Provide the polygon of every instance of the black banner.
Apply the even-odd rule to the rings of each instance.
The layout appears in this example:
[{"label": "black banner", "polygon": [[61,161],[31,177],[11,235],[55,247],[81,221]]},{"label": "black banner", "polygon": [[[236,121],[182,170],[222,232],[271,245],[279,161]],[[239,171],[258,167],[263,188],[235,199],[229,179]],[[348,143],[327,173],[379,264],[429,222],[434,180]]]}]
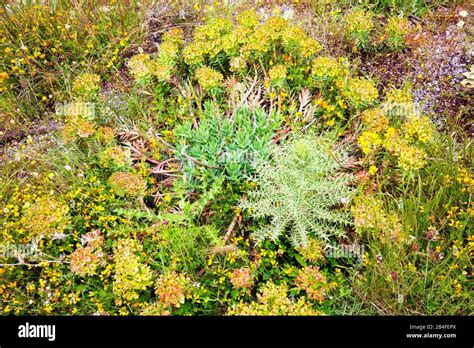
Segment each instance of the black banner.
[{"label": "black banner", "polygon": [[15,316],[0,317],[0,348],[17,346],[86,345],[112,345],[129,344],[134,346],[147,344],[172,346],[183,344],[202,345],[227,345],[231,344],[248,345],[277,344],[292,347],[298,344],[323,345],[366,345],[370,344],[432,346],[445,345],[451,347],[461,346],[472,347],[473,337],[473,317],[334,317],[107,317],[103,316],[99,317]]}]

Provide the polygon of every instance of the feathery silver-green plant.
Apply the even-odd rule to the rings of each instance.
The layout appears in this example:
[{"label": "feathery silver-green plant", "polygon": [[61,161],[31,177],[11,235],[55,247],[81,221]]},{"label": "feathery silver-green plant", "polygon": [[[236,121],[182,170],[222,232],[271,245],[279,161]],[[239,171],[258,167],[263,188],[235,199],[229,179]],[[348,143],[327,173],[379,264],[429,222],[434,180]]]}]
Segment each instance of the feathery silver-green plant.
[{"label": "feathery silver-green plant", "polygon": [[310,235],[327,242],[331,237],[339,237],[344,235],[344,227],[350,224],[350,215],[345,206],[353,195],[353,190],[348,186],[352,176],[340,170],[348,157],[342,149],[333,150],[334,141],[330,135],[318,136],[309,134],[297,137],[282,147],[274,147],[271,151],[273,163],[261,163],[256,167],[257,177],[257,189],[250,191],[247,197],[240,202],[240,206],[245,209],[249,209],[255,218],[265,217],[270,219],[270,224],[257,231],[255,235],[259,241],[266,239],[276,240],[284,234],[289,233],[289,239],[294,246],[306,246]]}]

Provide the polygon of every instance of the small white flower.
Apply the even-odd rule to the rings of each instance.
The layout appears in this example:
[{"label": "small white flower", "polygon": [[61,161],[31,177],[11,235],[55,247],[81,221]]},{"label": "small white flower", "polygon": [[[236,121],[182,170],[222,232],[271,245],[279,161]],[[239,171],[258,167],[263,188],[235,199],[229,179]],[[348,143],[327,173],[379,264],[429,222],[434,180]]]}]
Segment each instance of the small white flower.
[{"label": "small white flower", "polygon": [[69,30],[71,27],[68,23],[67,25],[66,23],[65,28]]},{"label": "small white flower", "polygon": [[461,21],[458,22],[457,25],[458,28],[462,28],[464,26],[465,22],[461,20]]},{"label": "small white flower", "polygon": [[464,10],[463,10],[459,12],[459,16],[464,18],[468,16],[468,12]]},{"label": "small white flower", "polygon": [[342,199],[341,197],[341,202],[342,204],[346,204],[349,203],[349,199],[347,197],[343,197]]},{"label": "small white flower", "polygon": [[65,165],[64,168],[68,171],[70,171],[72,169],[71,166],[67,165]]}]

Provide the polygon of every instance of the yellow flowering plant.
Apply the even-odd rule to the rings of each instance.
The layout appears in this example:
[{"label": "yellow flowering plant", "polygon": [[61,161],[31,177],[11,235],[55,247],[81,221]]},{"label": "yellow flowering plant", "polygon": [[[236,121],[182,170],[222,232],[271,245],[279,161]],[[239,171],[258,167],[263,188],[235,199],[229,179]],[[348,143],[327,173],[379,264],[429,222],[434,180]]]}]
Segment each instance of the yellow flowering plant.
[{"label": "yellow flowering plant", "polygon": [[355,10],[348,12],[344,18],[344,28],[347,39],[358,49],[363,50],[368,49],[370,44],[371,34],[374,27],[374,23],[372,19],[372,13],[368,11],[364,11],[363,9],[355,9]]},{"label": "yellow flowering plant", "polygon": [[390,90],[387,94],[386,99],[381,108],[379,107],[368,109],[362,112],[361,117],[365,130],[361,132],[358,138],[358,142],[363,153],[369,158],[373,158],[382,150],[384,150],[394,157],[396,162],[401,170],[405,173],[409,173],[419,170],[425,166],[428,155],[426,149],[426,145],[430,143],[434,138],[436,134],[435,127],[428,117],[419,113],[412,101],[411,95],[405,90]]},{"label": "yellow flowering plant", "polygon": [[78,76],[77,76],[73,83],[72,90],[75,95],[76,96],[81,99],[86,99],[84,100],[90,101],[97,97],[97,95],[100,90],[100,76],[94,74],[88,73],[84,73]]},{"label": "yellow flowering plant", "polygon": [[405,18],[400,16],[393,16],[388,19],[384,30],[386,37],[386,43],[389,49],[394,50],[401,50],[405,48],[405,37],[410,31],[410,25],[409,21]]},{"label": "yellow flowering plant", "polygon": [[142,250],[142,245],[133,239],[121,239],[116,242],[114,247],[115,255],[114,254],[115,269],[113,289],[113,293],[117,295],[116,302],[119,306],[125,303],[132,303],[137,300],[138,300],[140,292],[146,290],[152,283],[152,274],[149,266],[142,263],[139,254]]}]

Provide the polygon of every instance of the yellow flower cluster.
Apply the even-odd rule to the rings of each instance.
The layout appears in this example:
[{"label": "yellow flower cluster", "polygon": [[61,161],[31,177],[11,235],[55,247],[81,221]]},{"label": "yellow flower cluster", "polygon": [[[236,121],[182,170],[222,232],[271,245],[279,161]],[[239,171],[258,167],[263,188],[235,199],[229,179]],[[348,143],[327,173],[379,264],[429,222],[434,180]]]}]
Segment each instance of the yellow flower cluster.
[{"label": "yellow flower cluster", "polygon": [[391,138],[393,142],[388,139],[390,139],[387,135],[385,138],[384,145],[387,150],[393,154],[398,158],[398,164],[401,168],[407,172],[423,168],[426,163],[427,155],[423,149],[410,145],[405,141],[401,139],[396,136],[396,132],[390,132],[394,129],[389,127],[387,133],[395,135]]},{"label": "yellow flower cluster", "polygon": [[125,151],[121,146],[112,146],[103,150],[99,155],[99,159],[101,164],[105,167],[125,167],[131,163],[131,157],[130,150],[126,149]]},{"label": "yellow flower cluster", "polygon": [[403,123],[402,128],[407,139],[408,140],[417,140],[423,143],[427,143],[433,139],[434,135],[434,127],[428,116],[420,115],[413,114],[409,115]]},{"label": "yellow flower cluster", "polygon": [[393,88],[389,90],[388,90],[386,94],[386,102],[389,104],[402,104],[413,103],[413,97],[408,88]]},{"label": "yellow flower cluster", "polygon": [[373,81],[369,79],[355,77],[353,78],[348,78],[346,82],[342,84],[342,88],[341,93],[343,97],[347,99],[351,106],[355,108],[362,108],[374,103],[377,99],[379,95],[378,91]]},{"label": "yellow flower cluster", "polygon": [[318,56],[313,60],[312,65],[312,74],[316,79],[321,80],[334,80],[346,76],[349,72],[348,66],[343,58],[337,58],[329,56]]},{"label": "yellow flower cluster", "polygon": [[166,42],[166,41],[161,43],[159,47],[159,52],[158,56],[161,63],[168,63],[165,65],[174,65],[175,61],[178,56],[179,50],[179,46],[175,44],[172,42]]},{"label": "yellow flower cluster", "polygon": [[79,275],[83,277],[86,276],[92,276],[96,274],[96,271],[99,266],[103,266],[105,263],[103,250],[102,249],[104,241],[104,237],[101,235],[99,229],[88,233],[82,237],[86,244],[87,245],[77,248],[71,255],[71,259],[70,264],[71,268],[71,272]]},{"label": "yellow flower cluster", "polygon": [[404,171],[408,171],[421,169],[425,165],[427,156],[425,151],[419,148],[412,146],[403,145],[398,148],[397,154],[398,156],[398,164]]},{"label": "yellow flower cluster", "polygon": [[74,141],[78,138],[88,138],[95,134],[97,126],[93,121],[95,117],[95,111],[94,104],[89,102],[79,102],[72,102],[67,104],[63,107],[59,109],[55,112],[65,118],[65,124],[61,130],[61,134],[62,140],[66,143]]},{"label": "yellow flower cluster", "polygon": [[115,132],[113,128],[109,127],[100,127],[97,131],[97,137],[101,145],[108,145],[112,143],[114,141],[115,137]]},{"label": "yellow flower cluster", "polygon": [[172,64],[166,64],[156,60],[154,60],[150,63],[149,67],[149,71],[151,75],[156,77],[158,81],[168,81],[171,79],[172,73]]},{"label": "yellow flower cluster", "polygon": [[268,52],[279,43],[283,49],[283,51],[294,58],[310,58],[321,50],[321,46],[318,42],[307,35],[304,30],[290,25],[286,19],[277,16],[269,18],[260,25],[260,16],[255,10],[248,10],[238,15],[235,27],[229,19],[221,18],[213,18],[203,25],[194,30],[194,40],[184,47],[183,52],[184,62],[189,65],[202,65],[208,60],[219,60],[220,54],[225,53],[231,60],[240,57],[241,59],[233,60],[234,71],[239,71],[245,66],[244,62],[259,57]]},{"label": "yellow flower cluster", "polygon": [[68,214],[69,210],[68,206],[60,202],[52,196],[45,195],[38,198],[32,205],[28,207],[23,215],[22,219],[25,228],[31,236],[47,237],[51,237],[55,232],[60,233],[64,232],[69,222]]},{"label": "yellow flower cluster", "polygon": [[171,41],[164,41],[160,46],[158,56],[153,58],[148,54],[141,53],[134,56],[130,59],[127,65],[131,74],[137,83],[144,83],[149,81],[153,76],[157,78],[158,81],[169,81],[171,78],[178,54],[182,44],[178,44],[175,42],[180,42],[177,36],[178,34],[175,33],[166,38]]},{"label": "yellow flower cluster", "polygon": [[309,37],[303,29],[294,26],[290,26],[284,30],[282,34],[282,43],[286,53],[296,56],[300,55],[305,58],[312,56],[319,52],[321,48],[320,44],[315,40]]},{"label": "yellow flower cluster", "polygon": [[244,72],[247,66],[247,62],[245,58],[241,56],[237,56],[239,57],[233,57],[230,61],[230,71],[235,72]]},{"label": "yellow flower cluster", "polygon": [[382,139],[380,135],[378,133],[371,131],[363,131],[358,138],[358,143],[362,150],[365,155],[371,155],[375,153],[379,148],[382,143]]},{"label": "yellow flower cluster", "polygon": [[389,120],[385,115],[382,109],[378,108],[372,108],[366,110],[362,112],[362,120],[367,129],[375,133],[384,132],[387,128],[389,124]]},{"label": "yellow flower cluster", "polygon": [[195,41],[193,42],[188,44],[183,50],[183,57],[186,64],[193,65],[198,65],[203,63],[204,61],[204,56],[207,52],[206,45],[201,42]]},{"label": "yellow flower cluster", "polygon": [[321,273],[318,267],[313,266],[309,266],[301,270],[295,280],[295,284],[299,290],[304,290],[307,294],[308,298],[322,303],[324,300],[328,291],[330,288],[325,276]]},{"label": "yellow flower cluster", "polygon": [[150,72],[160,81],[168,81],[171,77],[172,72],[184,43],[184,31],[180,28],[174,28],[167,32],[163,36],[163,40],[159,48],[157,59],[153,61],[150,67]]},{"label": "yellow flower cluster", "polygon": [[316,239],[312,238],[310,238],[307,246],[299,248],[298,251],[305,260],[316,263],[322,263],[325,261],[324,248],[320,241]]},{"label": "yellow flower cluster", "polygon": [[0,71],[0,93],[7,90],[7,81],[9,76],[6,72]]},{"label": "yellow flower cluster", "polygon": [[219,72],[211,68],[203,66],[196,70],[196,74],[195,78],[196,78],[199,84],[203,89],[208,91],[212,89],[218,88],[221,86],[223,79],[223,75]]},{"label": "yellow flower cluster", "polygon": [[[412,100],[411,94],[405,90],[395,89],[389,91],[382,108],[376,108],[365,110],[362,114],[363,125],[366,130],[362,132],[358,138],[358,142],[365,155],[372,156],[376,154],[379,149],[383,148],[397,158],[399,167],[404,171],[408,172],[423,168],[426,162],[427,156],[426,152],[420,146],[429,142],[434,138],[435,132],[434,126],[428,117],[421,115],[417,112]],[[391,125],[389,119],[402,120],[401,125],[397,128]]]},{"label": "yellow flower cluster", "polygon": [[389,152],[395,154],[399,152],[400,146],[399,146],[401,142],[400,138],[400,133],[399,129],[395,128],[396,127],[389,126],[385,132],[383,136],[383,147]]},{"label": "yellow flower cluster", "polygon": [[293,315],[320,315],[321,313],[313,309],[311,305],[302,298],[297,301],[294,301],[288,298],[288,289],[286,285],[276,285],[271,282],[267,282],[261,292],[257,296],[257,301],[246,304],[240,303],[234,306],[228,311],[227,315]]},{"label": "yellow flower cluster", "polygon": [[195,29],[194,34],[194,41],[188,44],[183,50],[184,61],[188,64],[193,65],[197,65],[204,62],[204,58],[207,54],[211,59],[222,51],[230,51],[237,45],[239,40],[238,36],[232,33],[232,23],[230,20],[222,18],[212,18],[205,24]]},{"label": "yellow flower cluster", "polygon": [[119,196],[123,196],[127,195],[134,196],[138,196],[143,195],[146,189],[146,181],[139,175],[135,173],[125,172],[115,172],[109,177],[108,182],[113,191]]},{"label": "yellow flower cluster", "polygon": [[133,239],[127,238],[123,239],[119,239],[114,246],[115,273],[114,277],[113,292],[117,297],[116,301],[117,305],[121,305],[125,300],[125,303],[130,303],[139,298],[139,292],[144,290],[152,284],[152,273],[149,267],[141,263],[138,254],[142,249],[142,245]]},{"label": "yellow flower cluster", "polygon": [[151,61],[151,58],[149,54],[145,54],[141,53],[143,54],[139,54],[132,56],[127,65],[130,72],[134,78],[134,79],[139,81],[144,79],[150,76],[149,65]]},{"label": "yellow flower cluster", "polygon": [[354,218],[354,224],[356,228],[369,228],[373,229],[378,227],[382,223],[386,220],[386,215],[383,206],[383,201],[375,196],[369,195],[364,196],[360,196],[355,199],[352,208],[352,214]]},{"label": "yellow flower cluster", "polygon": [[166,43],[174,45],[178,47],[184,44],[184,33],[182,29],[180,28],[174,28],[172,29],[171,29],[165,33],[164,34],[162,39],[163,43]]},{"label": "yellow flower cluster", "polygon": [[399,242],[403,240],[403,236],[401,231],[402,226],[397,215],[393,213],[386,212],[383,206],[383,201],[373,195],[358,196],[354,201],[354,205],[351,207],[351,211],[354,218],[354,225],[358,233],[361,233],[365,231],[372,231],[381,232],[381,234],[374,236],[384,241],[384,238],[388,238],[392,241]]},{"label": "yellow flower cluster", "polygon": [[78,138],[88,138],[94,135],[96,130],[96,126],[94,122],[88,120],[81,117],[76,117],[78,118],[73,118],[68,120],[61,130],[61,137],[64,143],[66,143],[74,141]]},{"label": "yellow flower cluster", "polygon": [[87,100],[93,99],[97,94],[100,90],[100,78],[98,75],[89,73],[83,73],[76,77],[73,83],[72,90],[77,97],[83,98]]},{"label": "yellow flower cluster", "polygon": [[374,27],[374,23],[372,19],[372,13],[357,9],[356,10],[348,12],[344,19],[343,24],[345,33],[347,38],[354,43],[356,47],[366,47],[368,44],[371,31]]},{"label": "yellow flower cluster", "polygon": [[405,36],[409,33],[410,29],[410,24],[408,20],[404,17],[398,16],[394,16],[389,18],[385,27],[384,31],[387,37],[387,43],[390,48],[395,50],[404,48],[405,43]]},{"label": "yellow flower cluster", "polygon": [[[471,194],[474,193],[474,173],[466,168],[465,167],[461,167],[457,175],[456,180],[459,183],[463,185],[461,192],[466,192]],[[474,210],[471,210],[471,215],[474,211]]]},{"label": "yellow flower cluster", "polygon": [[384,135],[381,136],[377,133],[370,131],[365,131],[359,136],[358,141],[361,148],[365,154],[370,156],[374,155],[379,148],[383,147],[390,153],[397,157],[399,167],[403,170],[407,172],[423,168],[426,162],[427,157],[426,152],[422,149],[413,145],[410,145],[408,140],[401,137],[399,133],[399,130],[393,127],[388,127]]},{"label": "yellow flower cluster", "polygon": [[269,77],[273,85],[281,85],[284,81],[286,78],[286,70],[287,70],[286,66],[282,64],[278,64],[270,68],[269,73]]},{"label": "yellow flower cluster", "polygon": [[158,279],[155,286],[155,294],[157,294],[159,298],[159,303],[165,307],[172,307],[179,308],[185,301],[185,289],[189,281],[185,275],[177,273],[173,271],[164,274],[160,277]]},{"label": "yellow flower cluster", "polygon": [[[5,242],[14,242],[19,236],[26,235],[26,238],[21,242],[29,242],[34,236],[31,235],[25,225],[26,220],[22,217],[26,210],[30,207],[39,199],[43,196],[43,193],[40,185],[32,185],[28,183],[20,186],[18,185],[14,187],[10,197],[0,210],[0,217],[3,222],[0,232],[1,239]],[[45,181],[48,178],[44,178]]]},{"label": "yellow flower cluster", "polygon": [[271,49],[273,43],[278,42],[281,38],[284,31],[288,26],[288,22],[284,19],[280,17],[271,17],[253,31],[248,37],[245,43],[242,48],[242,53],[245,56],[249,55],[254,51],[258,56],[267,52]]},{"label": "yellow flower cluster", "polygon": [[366,32],[370,32],[374,27],[374,23],[372,19],[372,14],[366,11],[357,9],[353,11],[348,12],[344,19],[344,26],[345,30],[349,33]]},{"label": "yellow flower cluster", "polygon": [[251,9],[244,11],[237,15],[236,19],[238,24],[249,29],[253,29],[259,25],[260,21],[260,17],[257,12]]}]

